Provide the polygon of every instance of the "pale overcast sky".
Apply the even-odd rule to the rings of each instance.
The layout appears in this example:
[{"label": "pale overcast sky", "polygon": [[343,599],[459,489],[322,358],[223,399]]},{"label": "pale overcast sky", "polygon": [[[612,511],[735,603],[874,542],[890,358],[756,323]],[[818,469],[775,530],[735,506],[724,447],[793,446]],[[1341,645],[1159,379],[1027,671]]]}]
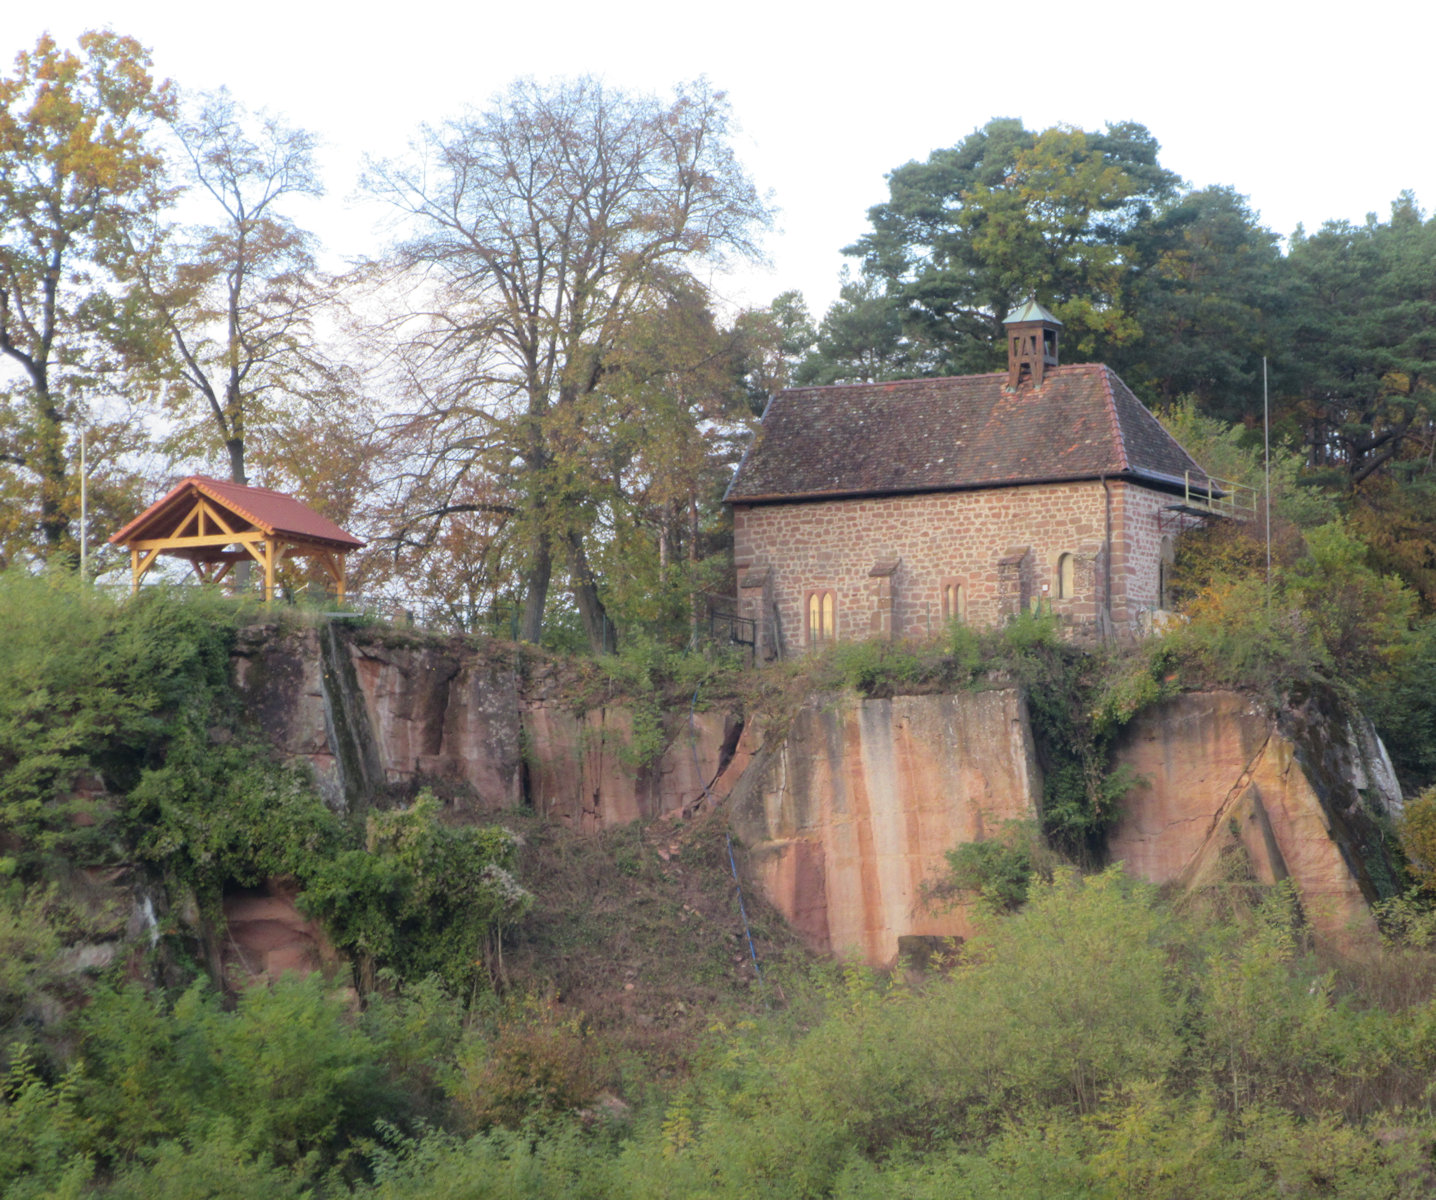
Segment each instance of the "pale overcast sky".
[{"label": "pale overcast sky", "polygon": [[415,128],[483,103],[515,77],[593,74],[618,87],[656,91],[701,74],[729,94],[737,122],[739,156],[781,210],[769,247],[773,269],[728,281],[723,289],[734,302],[761,304],[783,289],[799,288],[817,316],[836,294],[842,247],[864,232],[867,207],[885,198],[884,174],[898,164],[953,144],[994,116],[1021,117],[1031,129],[1062,122],[1089,128],[1127,119],[1146,124],[1163,146],[1162,162],[1195,185],[1230,184],[1244,194],[1276,232],[1387,210],[1400,189],[1413,189],[1425,209],[1436,204],[1436,156],[1432,147],[1427,59],[1436,25],[1436,6],[1399,0],[1376,9],[1216,0],[1200,5],[931,3],[794,5],[783,1],[685,5],[630,0],[458,6],[258,0],[218,6],[159,0],[53,0],[41,6],[10,5],[0,29],[0,72],[45,29],[69,44],[81,30],[107,25],[150,46],[159,72],[192,90],[226,86],[249,107],[266,107],[323,136],[329,197],[303,217],[337,255],[372,249],[371,218],[349,202],[362,154],[398,154]]}]

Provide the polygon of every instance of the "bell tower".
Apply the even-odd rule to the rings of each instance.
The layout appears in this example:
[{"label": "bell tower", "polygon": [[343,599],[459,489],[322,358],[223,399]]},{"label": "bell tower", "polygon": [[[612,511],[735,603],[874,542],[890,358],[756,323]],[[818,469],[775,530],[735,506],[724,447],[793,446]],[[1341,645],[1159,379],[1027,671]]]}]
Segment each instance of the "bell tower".
[{"label": "bell tower", "polygon": [[1034,295],[1004,320],[1008,341],[1008,386],[1014,388],[1025,378],[1030,378],[1035,386],[1041,386],[1047,368],[1055,368],[1058,364],[1058,333],[1062,323],[1037,302]]}]

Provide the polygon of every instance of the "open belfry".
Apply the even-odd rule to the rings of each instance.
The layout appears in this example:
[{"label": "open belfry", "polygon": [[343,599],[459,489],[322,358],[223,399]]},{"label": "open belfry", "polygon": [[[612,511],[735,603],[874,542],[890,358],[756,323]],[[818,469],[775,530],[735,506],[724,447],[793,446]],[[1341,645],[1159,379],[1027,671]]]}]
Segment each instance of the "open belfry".
[{"label": "open belfry", "polygon": [[129,548],[133,589],[137,590],[142,579],[162,555],[185,559],[202,582],[219,584],[240,563],[254,561],[262,571],[264,599],[273,600],[277,570],[284,560],[301,556],[320,566],[341,600],[345,591],[345,555],[365,544],[289,494],[199,476],[189,476],[110,538],[109,543]]}]

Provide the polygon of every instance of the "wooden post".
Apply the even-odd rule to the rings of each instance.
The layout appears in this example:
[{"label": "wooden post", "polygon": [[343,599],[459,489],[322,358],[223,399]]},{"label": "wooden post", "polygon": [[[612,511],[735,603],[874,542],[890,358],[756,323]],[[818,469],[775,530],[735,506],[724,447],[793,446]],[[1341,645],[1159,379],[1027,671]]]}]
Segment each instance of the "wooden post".
[{"label": "wooden post", "polygon": [[168,497],[166,506],[154,506],[128,527],[131,532],[125,543],[130,552],[132,592],[137,592],[143,578],[161,553],[188,559],[196,575],[204,582],[213,584],[248,573],[251,561],[263,568],[263,593],[266,604],[274,602],[279,569],[291,556],[306,556],[321,563],[340,599],[345,597],[344,551],[294,531],[285,532],[198,493],[187,498],[179,489]]}]

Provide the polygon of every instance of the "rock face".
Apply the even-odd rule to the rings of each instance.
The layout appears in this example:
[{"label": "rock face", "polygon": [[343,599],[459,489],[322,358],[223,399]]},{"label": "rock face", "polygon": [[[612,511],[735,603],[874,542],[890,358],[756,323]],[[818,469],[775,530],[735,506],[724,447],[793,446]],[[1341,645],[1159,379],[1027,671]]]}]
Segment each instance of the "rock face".
[{"label": "rock face", "polygon": [[1369,905],[1383,888],[1371,869],[1383,861],[1372,812],[1399,807],[1400,794],[1378,741],[1319,696],[1274,718],[1242,696],[1230,693],[1194,693],[1172,699],[1141,714],[1125,732],[1116,753],[1143,781],[1127,796],[1123,817],[1108,839],[1110,857],[1152,882],[1197,886],[1220,883],[1224,852],[1239,844],[1257,880],[1266,883],[1292,878],[1307,917],[1316,931],[1334,941],[1359,939],[1375,932]]},{"label": "rock face", "polygon": [[[829,703],[804,709],[783,742],[764,751],[732,794],[732,825],[748,847],[749,869],[766,895],[815,949],[858,957],[876,965],[893,961],[903,936],[969,934],[970,913],[962,907],[941,910],[924,903],[923,885],[944,870],[946,849],[992,836],[1005,820],[1032,818],[1040,811],[1041,784],[1022,698],[1011,688],[972,694]],[[1321,696],[1274,717],[1238,694],[1186,694],[1143,713],[1126,731],[1116,754],[1142,780],[1126,799],[1125,815],[1109,837],[1109,857],[1150,882],[1194,887],[1219,883],[1233,847],[1241,846],[1251,874],[1265,884],[1291,878],[1312,928],[1332,943],[1349,943],[1375,932],[1369,904],[1388,888],[1379,876],[1384,859],[1373,813],[1400,806],[1394,776],[1373,733]]]},{"label": "rock face", "polygon": [[524,708],[523,726],[528,758],[528,794],[534,810],[562,823],[589,831],[681,811],[700,803],[735,750],[743,725],[730,713],[712,711],[683,715],[674,723],[666,749],[655,764],[633,762],[633,713],[622,706],[607,706],[577,714],[564,705],[539,702]]},{"label": "rock face", "polygon": [[223,911],[226,932],[221,952],[223,977],[234,982],[273,980],[288,970],[303,974],[334,968],[340,959],[318,926],[300,914],[296,906],[297,889],[281,881],[270,881],[264,887],[233,892],[224,898]]},{"label": "rock face", "polygon": [[[273,629],[255,631],[237,648],[236,674],[249,708],[283,755],[309,761],[331,806],[352,811],[384,793],[434,783],[456,815],[477,818],[523,802],[556,821],[591,831],[634,820],[684,814],[725,799],[753,881],[815,949],[887,964],[903,937],[967,936],[970,911],[926,903],[923,886],[943,872],[948,849],[993,836],[1007,820],[1036,818],[1043,793],[1025,703],[1014,686],[969,693],[867,700],[833,697],[811,701],[783,731],[719,710],[663,714],[666,749],[649,763],[636,761],[633,710],[622,705],[577,706],[558,667],[516,663],[512,647],[459,641],[407,647],[330,629],[278,635]],[[1239,845],[1256,879],[1292,879],[1312,926],[1332,940],[1363,936],[1372,930],[1368,903],[1388,888],[1374,812],[1400,808],[1394,776],[1370,728],[1318,696],[1274,718],[1235,693],[1182,695],[1144,713],[1127,729],[1116,754],[1140,778],[1110,839],[1110,857],[1154,882],[1196,886],[1214,881]]]},{"label": "rock face", "polygon": [[330,626],[322,631],[307,629],[280,636],[265,628],[252,629],[236,650],[236,678],[250,711],[283,756],[310,761],[325,799],[342,811],[359,806],[387,787],[403,788],[418,782],[449,784],[457,807],[483,813],[512,806],[522,801],[522,727],[517,670],[499,649],[460,642],[411,648],[349,638]]},{"label": "rock face", "polygon": [[749,868],[766,895],[815,948],[885,964],[895,956],[898,938],[906,934],[967,936],[970,920],[965,908],[940,909],[924,902],[923,887],[941,872],[948,848],[993,835],[1006,820],[1035,818],[1042,789],[1023,702],[1015,688],[987,692],[813,704],[800,712],[786,738],[755,762],[732,793],[733,829],[747,846]]},{"label": "rock face", "polygon": [[553,668],[540,667],[533,678],[523,680],[510,648],[461,640],[410,647],[347,635],[332,626],[279,635],[271,626],[250,630],[235,651],[235,673],[248,708],[282,756],[311,763],[323,796],[338,811],[358,809],[388,789],[403,792],[424,784],[436,785],[456,812],[479,815],[526,803],[557,821],[589,830],[680,811],[702,802],[738,752],[742,722],[729,712],[684,710],[664,715],[665,749],[654,763],[640,764],[632,751],[634,713],[620,704],[577,711]]}]

